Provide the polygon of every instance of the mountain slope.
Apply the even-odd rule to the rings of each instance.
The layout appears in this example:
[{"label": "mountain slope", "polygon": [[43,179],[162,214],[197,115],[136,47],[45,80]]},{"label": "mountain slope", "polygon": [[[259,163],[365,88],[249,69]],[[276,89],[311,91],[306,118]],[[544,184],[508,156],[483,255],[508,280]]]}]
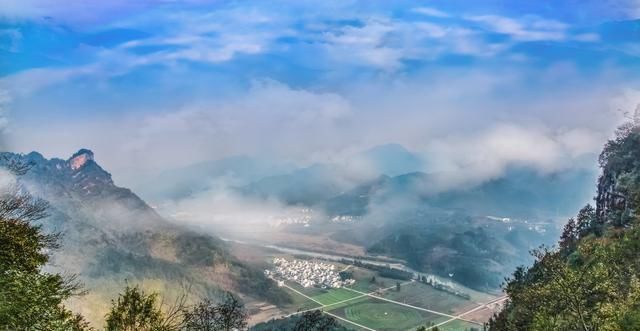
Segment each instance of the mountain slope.
[{"label": "mountain slope", "polygon": [[263,275],[260,269],[244,265],[229,254],[224,243],[215,237],[196,233],[167,222],[141,199],[128,189],[116,186],[108,173],[95,162],[93,153],[88,150],[80,150],[67,160],[53,159],[48,160],[34,152],[27,155],[4,153],[0,156],[2,160],[16,160],[32,163],[32,168],[21,180],[32,193],[50,202],[50,215],[42,224],[50,230],[63,232],[62,249],[55,253],[52,267],[77,274],[90,291],[90,295],[80,298],[79,311],[94,320],[102,320],[103,310],[111,298],[123,285],[125,280],[142,283],[168,294],[177,294],[186,287],[193,296],[217,298],[225,290],[240,292],[252,297],[280,302],[289,300],[288,296]]},{"label": "mountain slope", "polygon": [[331,163],[319,163],[306,167],[293,170],[279,175],[262,178],[242,187],[240,191],[246,194],[266,198],[275,198],[287,204],[301,204],[309,206],[321,205],[328,199],[373,180],[378,176],[396,176],[407,173],[423,170],[424,162],[421,157],[409,151],[397,143],[377,146],[349,157],[342,161]]},{"label": "mountain slope", "polygon": [[617,137],[607,143],[600,157],[601,175],[598,181],[596,208],[588,206],[582,209],[575,218],[569,220],[561,236],[558,249],[542,249],[535,253],[536,260],[531,267],[517,269],[505,287],[510,299],[502,311],[490,321],[490,330],[640,330],[640,270],[640,231],[638,214],[640,210],[640,125],[625,125],[617,133]]},{"label": "mountain slope", "polygon": [[265,198],[276,198],[285,203],[293,205],[299,204],[313,206],[354,186],[358,183],[358,179],[351,177],[336,165],[322,164],[318,164],[310,167],[299,169],[287,174],[276,176],[270,176],[259,180],[241,188],[240,191],[245,194]]},{"label": "mountain slope", "polygon": [[[418,172],[392,177],[382,176],[366,184],[327,200],[323,207],[329,215],[345,215],[360,216],[359,221],[335,233],[332,238],[366,247],[368,253],[390,256],[405,260],[415,269],[449,277],[470,287],[485,290],[493,290],[498,288],[507,274],[517,266],[531,261],[528,252],[539,245],[552,243],[558,233],[553,220],[559,216],[573,213],[590,198],[589,189],[592,185],[588,183],[593,176],[590,172],[573,170],[549,175],[542,175],[524,168],[510,170],[504,177],[486,182],[475,187],[438,192],[432,188],[438,184],[438,176]],[[584,192],[580,194],[572,193],[573,189]]]},{"label": "mountain slope", "polygon": [[587,193],[576,194],[568,188],[576,189],[580,192],[588,192],[595,174],[586,170],[569,170],[548,175],[540,174],[525,167],[510,170],[503,176],[469,188],[459,189],[454,188],[438,191],[440,174],[428,174],[420,172],[409,173],[393,177],[383,176],[327,200],[324,206],[329,215],[349,215],[360,216],[366,214],[371,206],[382,204],[391,200],[406,199],[416,203],[436,208],[463,211],[472,215],[495,215],[525,218],[546,218],[573,213],[591,196]]}]

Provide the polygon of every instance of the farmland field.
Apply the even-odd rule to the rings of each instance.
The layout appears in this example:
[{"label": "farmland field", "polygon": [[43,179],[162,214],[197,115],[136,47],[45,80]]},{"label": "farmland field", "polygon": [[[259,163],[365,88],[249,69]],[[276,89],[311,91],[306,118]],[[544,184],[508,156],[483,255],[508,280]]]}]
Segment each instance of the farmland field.
[{"label": "farmland field", "polygon": [[457,331],[478,330],[482,330],[481,326],[463,321],[458,320],[454,320],[454,321],[449,322],[438,327],[440,331]]},{"label": "farmland field", "polygon": [[288,313],[293,313],[297,311],[311,309],[315,308],[319,308],[321,305],[302,296],[290,290],[285,288],[285,290],[289,293],[291,298],[293,302],[284,306],[279,307],[285,312]]},{"label": "farmland field", "polygon": [[391,300],[398,301],[423,308],[429,309],[444,313],[451,314],[460,311],[464,307],[473,307],[477,305],[473,302],[456,296],[434,288],[428,285],[416,282],[403,286],[399,292],[394,290],[387,291],[381,296]]},{"label": "farmland field", "polygon": [[350,270],[354,279],[357,281],[351,288],[355,290],[368,293],[385,288],[393,287],[397,281],[393,279],[377,276],[377,272],[362,268],[356,267],[350,268]]},{"label": "farmland field", "polygon": [[348,306],[332,310],[332,313],[364,326],[377,330],[406,330],[424,324],[428,320],[420,311],[381,301],[379,300],[371,299],[363,302],[359,302]]},{"label": "farmland field", "polygon": [[[289,314],[316,308],[343,319],[340,323],[353,330],[365,330],[372,329],[378,331],[413,330],[421,326],[428,326],[448,321],[451,318],[422,310],[427,309],[446,314],[455,315],[473,308],[494,298],[494,295],[479,292],[459,287],[472,296],[470,300],[459,297],[419,282],[410,282],[383,277],[373,270],[331,261],[338,271],[348,270],[355,281],[354,285],[344,288],[335,288],[325,289],[314,287],[304,287],[294,281],[284,281],[285,289],[292,295],[293,303],[279,307],[283,313]],[[481,329],[481,325],[454,320],[440,326],[440,330],[457,331],[466,331],[476,327]],[[484,310],[465,317],[481,322],[486,320]],[[263,258],[267,263],[273,259],[274,255],[269,254]],[[375,298],[370,295],[394,301],[390,302]],[[395,290],[398,282],[402,285],[399,291]],[[284,258],[296,258],[290,256]],[[404,306],[411,305],[416,307]]]},{"label": "farmland field", "polygon": [[316,300],[324,305],[329,305],[346,300],[359,296],[359,294],[345,289],[339,288],[335,288],[333,289],[328,289],[323,293],[313,296],[313,299]]}]

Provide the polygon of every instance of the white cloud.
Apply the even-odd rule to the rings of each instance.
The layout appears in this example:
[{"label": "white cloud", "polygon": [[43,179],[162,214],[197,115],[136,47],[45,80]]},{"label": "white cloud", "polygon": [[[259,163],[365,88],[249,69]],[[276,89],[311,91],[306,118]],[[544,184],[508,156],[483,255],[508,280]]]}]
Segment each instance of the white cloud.
[{"label": "white cloud", "polygon": [[440,10],[434,8],[426,7],[419,7],[412,9],[413,12],[428,16],[436,17],[441,18],[445,18],[450,17],[450,15]]},{"label": "white cloud", "polygon": [[[478,176],[459,180],[478,180],[498,175],[510,163],[521,163],[546,171],[572,166],[581,155],[598,151],[605,139],[622,120],[611,111],[621,107],[633,110],[640,100],[631,90],[609,103],[611,96],[618,93],[620,85],[603,76],[584,81],[576,72],[556,66],[547,73],[543,71],[517,72],[508,69],[492,70],[431,71],[419,77],[365,82],[355,81],[352,88],[337,92],[306,90],[271,81],[258,81],[250,88],[234,97],[217,100],[201,97],[179,109],[142,115],[124,115],[83,119],[66,118],[45,123],[12,123],[11,141],[14,150],[25,152],[37,150],[51,157],[66,157],[81,147],[93,149],[99,162],[125,183],[145,174],[152,174],[161,170],[234,155],[247,154],[289,160],[301,164],[336,160],[375,145],[396,142],[437,159],[443,169],[461,172],[467,167]],[[541,92],[537,95],[525,94],[522,80],[532,85],[548,79],[564,87]],[[588,84],[592,79],[602,83],[595,86]]]},{"label": "white cloud", "polygon": [[[276,18],[269,14],[255,10],[240,8],[225,8],[218,10],[204,13],[188,11],[177,12],[156,17],[152,24],[160,24],[166,33],[160,36],[129,42],[119,47],[124,51],[130,51],[133,57],[135,48],[147,46],[158,46],[168,48],[150,55],[138,56],[147,58],[147,62],[154,63],[164,63],[173,61],[186,60],[214,64],[231,60],[238,54],[258,54],[267,51],[274,39],[290,33],[283,25],[288,21],[280,17]],[[148,24],[145,22],[131,22],[134,26],[138,24]]]},{"label": "white cloud", "polygon": [[485,41],[482,34],[477,31],[456,25],[427,22],[406,22],[380,18],[366,20],[362,26],[345,26],[326,32],[324,40],[329,51],[338,62],[362,65],[366,65],[388,71],[396,71],[403,68],[402,62],[406,60],[432,60],[447,54],[467,55],[481,57],[493,56],[508,49],[511,44],[502,42],[489,42]]},{"label": "white cloud", "polygon": [[[293,36],[331,55],[330,71],[366,67],[383,71],[380,76],[366,75],[366,80],[327,82],[321,68],[318,80],[304,81],[305,90],[270,81],[257,83],[230,99],[216,100],[201,95],[179,109],[157,111],[146,109],[144,115],[93,116],[86,120],[60,117],[60,122],[30,123],[12,133],[15,148],[21,151],[40,150],[51,156],[65,157],[82,146],[94,149],[100,162],[115,173],[132,178],[141,173],[237,154],[266,153],[303,162],[321,161],[346,151],[355,151],[375,144],[398,142],[418,150],[436,140],[444,146],[470,145],[466,151],[483,150],[487,154],[469,159],[458,155],[443,155],[442,161],[457,170],[466,164],[487,164],[477,173],[492,177],[511,162],[523,162],[544,169],[556,169],[566,160],[594,149],[603,132],[610,132],[615,121],[604,104],[619,86],[620,79],[608,79],[607,75],[583,76],[569,65],[563,64],[529,71],[520,67],[492,68],[430,68],[424,72],[403,73],[405,60],[426,61],[450,54],[490,57],[506,52],[520,41],[598,40],[595,34],[571,35],[565,23],[533,16],[516,19],[492,15],[469,17],[476,24],[456,20],[410,21],[365,13],[337,17],[356,20],[361,24],[335,24],[323,22],[327,13],[293,17],[273,11],[222,6],[223,10],[200,12],[181,11],[144,15],[121,22],[117,26],[159,31],[156,36],[123,44],[113,49],[98,49],[94,63],[56,69],[33,69],[0,79],[12,96],[21,99],[38,98],[37,91],[80,77],[87,77],[92,85],[111,85],[111,79],[144,65],[156,64],[167,65],[160,79],[171,80],[175,72],[171,66],[185,60],[216,64],[232,60],[239,55],[271,52],[278,38]],[[511,35],[508,41],[488,42],[486,30]],[[302,53],[311,58],[307,63],[323,65],[325,54]],[[163,81],[148,88],[157,89],[159,98],[169,98]],[[156,53],[137,54],[136,47],[160,46]],[[426,15],[443,17],[434,8],[415,10]],[[302,21],[318,28],[297,30],[291,27]],[[511,61],[528,61],[527,54],[512,54]],[[184,81],[184,87],[202,89],[210,87]],[[70,107],[89,108],[93,105],[77,105],[69,101]],[[518,146],[532,147],[521,152]]]},{"label": "white cloud", "polygon": [[507,123],[502,123],[485,129],[477,133],[456,135],[432,140],[429,145],[434,167],[444,172],[439,178],[435,188],[429,188],[436,191],[464,185],[475,184],[488,180],[498,178],[511,166],[526,166],[544,173],[551,173],[570,168],[575,167],[576,158],[585,155],[598,153],[606,137],[599,132],[582,129],[574,129],[559,132],[543,127],[528,127]]},{"label": "white cloud", "polygon": [[242,154],[267,154],[271,157],[293,158],[297,160],[317,160],[328,155],[328,150],[338,150],[353,134],[342,129],[351,119],[351,104],[338,94],[314,92],[296,89],[271,81],[256,82],[245,94],[224,102],[209,100],[197,102],[175,111],[153,114],[112,117],[84,120],[67,119],[42,125],[32,123],[20,130],[14,130],[12,143],[18,151],[38,150],[50,156],[65,157],[82,147],[93,149],[99,162],[117,174],[122,174],[130,179],[141,173],[147,173],[207,160]]},{"label": "white cloud", "polygon": [[401,65],[400,61],[403,56],[403,50],[387,45],[385,40],[391,32],[395,32],[397,28],[391,21],[384,19],[372,19],[367,21],[364,26],[343,26],[336,30],[326,32],[324,36],[324,41],[332,54],[340,61],[352,62],[352,64],[363,64],[387,70],[393,70],[398,69]]},{"label": "white cloud", "polygon": [[523,41],[561,41],[567,39],[567,31],[568,25],[559,21],[543,19],[535,16],[527,16],[520,19],[515,19],[507,17],[495,15],[480,15],[476,16],[468,16],[467,19],[481,24],[491,31],[511,36],[514,40]]}]

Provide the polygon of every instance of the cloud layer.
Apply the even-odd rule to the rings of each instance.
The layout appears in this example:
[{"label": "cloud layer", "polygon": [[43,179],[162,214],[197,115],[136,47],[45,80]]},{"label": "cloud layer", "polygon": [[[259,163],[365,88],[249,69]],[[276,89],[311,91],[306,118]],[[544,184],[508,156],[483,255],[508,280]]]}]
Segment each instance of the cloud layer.
[{"label": "cloud layer", "polygon": [[440,170],[465,174],[455,181],[474,181],[498,176],[511,164],[524,164],[546,172],[579,165],[584,155],[597,152],[614,127],[638,104],[637,47],[632,22],[604,22],[585,18],[627,19],[637,14],[637,1],[586,2],[574,5],[554,4],[552,12],[544,2],[509,7],[496,0],[475,4],[455,1],[405,2],[324,1],[319,3],[281,1],[269,6],[262,3],[214,1],[119,1],[90,4],[75,0],[62,7],[53,0],[9,1],[0,12],[0,49],[9,60],[0,73],[0,131],[6,133],[11,151],[39,150],[49,156],[65,157],[83,146],[94,150],[100,163],[124,181],[205,160],[245,154],[289,160],[299,164],[339,160],[376,145],[397,142],[419,152]]}]

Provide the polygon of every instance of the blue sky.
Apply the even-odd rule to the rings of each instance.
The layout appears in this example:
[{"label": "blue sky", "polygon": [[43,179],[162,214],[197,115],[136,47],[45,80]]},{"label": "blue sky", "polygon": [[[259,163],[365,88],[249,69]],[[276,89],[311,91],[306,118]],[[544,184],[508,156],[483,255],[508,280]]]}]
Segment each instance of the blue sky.
[{"label": "blue sky", "polygon": [[262,154],[307,163],[331,159],[379,144],[397,142],[440,161],[440,168],[475,171],[491,178],[512,164],[526,164],[549,172],[574,165],[583,155],[595,153],[614,127],[640,103],[637,74],[640,67],[640,1],[577,1],[205,1],[88,1],[5,0],[0,8],[0,102],[5,148],[24,152],[36,149],[48,156],[67,156],[80,147],[89,147],[122,179],[199,161],[241,154]]}]

